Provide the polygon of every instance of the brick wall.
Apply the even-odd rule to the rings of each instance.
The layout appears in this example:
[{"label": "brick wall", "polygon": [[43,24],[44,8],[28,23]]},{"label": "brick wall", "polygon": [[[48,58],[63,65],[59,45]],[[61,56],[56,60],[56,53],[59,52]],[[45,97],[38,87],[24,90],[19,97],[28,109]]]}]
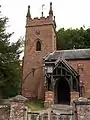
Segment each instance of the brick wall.
[{"label": "brick wall", "polygon": [[45,92],[45,96],[44,107],[47,108],[51,106],[53,103],[54,105],[54,92],[50,91],[46,91],[48,92]]},{"label": "brick wall", "polygon": [[[84,83],[85,91],[84,97],[90,98],[90,60],[75,60],[71,61],[68,61],[77,72],[78,70],[80,77],[80,81],[82,81]],[[81,64],[82,69],[78,69],[78,68],[77,64],[78,65]]]}]

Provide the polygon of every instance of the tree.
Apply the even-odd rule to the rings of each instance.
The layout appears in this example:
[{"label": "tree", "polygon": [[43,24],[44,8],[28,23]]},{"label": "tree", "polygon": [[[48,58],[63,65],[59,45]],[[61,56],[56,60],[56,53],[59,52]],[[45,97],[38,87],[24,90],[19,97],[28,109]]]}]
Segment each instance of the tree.
[{"label": "tree", "polygon": [[63,28],[59,29],[56,34],[57,38],[57,49],[71,49],[75,48],[78,49],[79,48],[80,49],[85,48],[89,48],[90,46],[90,28],[89,28],[85,30],[82,26],[80,29],[76,28],[77,29],[66,29],[66,30]]},{"label": "tree", "polygon": [[14,96],[17,94],[18,94],[20,86],[20,62],[19,58],[21,51],[20,49],[19,49],[22,43],[23,42],[19,39],[16,43],[10,43],[10,38],[13,33],[6,33],[6,27],[8,20],[8,18],[4,17],[1,16],[1,11],[0,14],[0,95],[1,97],[6,98]]}]

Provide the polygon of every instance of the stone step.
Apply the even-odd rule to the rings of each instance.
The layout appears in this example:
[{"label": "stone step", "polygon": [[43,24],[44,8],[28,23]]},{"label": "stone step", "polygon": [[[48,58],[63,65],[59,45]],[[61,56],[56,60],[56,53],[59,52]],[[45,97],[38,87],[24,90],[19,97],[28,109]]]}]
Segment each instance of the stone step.
[{"label": "stone step", "polygon": [[54,113],[63,114],[72,114],[73,113],[73,109],[72,106],[68,105],[56,104],[55,104],[51,106],[51,108]]}]

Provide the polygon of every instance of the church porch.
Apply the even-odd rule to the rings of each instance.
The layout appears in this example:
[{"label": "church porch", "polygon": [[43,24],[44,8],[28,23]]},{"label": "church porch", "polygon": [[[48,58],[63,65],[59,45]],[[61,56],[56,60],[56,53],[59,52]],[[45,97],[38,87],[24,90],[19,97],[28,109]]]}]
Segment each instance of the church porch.
[{"label": "church porch", "polygon": [[51,62],[45,61],[45,106],[48,106],[52,104],[61,104],[70,105],[71,101],[79,97],[80,95],[79,76],[77,72],[68,64],[66,60],[63,60],[59,59],[55,61],[49,61]]}]

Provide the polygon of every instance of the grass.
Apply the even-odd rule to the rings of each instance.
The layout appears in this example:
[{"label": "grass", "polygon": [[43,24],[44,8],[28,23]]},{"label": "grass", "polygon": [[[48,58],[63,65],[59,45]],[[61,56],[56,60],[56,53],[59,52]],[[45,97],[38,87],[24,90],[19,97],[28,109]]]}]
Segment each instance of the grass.
[{"label": "grass", "polygon": [[27,104],[31,111],[39,111],[44,109],[44,102],[41,100],[36,99],[34,100],[30,100]]}]

